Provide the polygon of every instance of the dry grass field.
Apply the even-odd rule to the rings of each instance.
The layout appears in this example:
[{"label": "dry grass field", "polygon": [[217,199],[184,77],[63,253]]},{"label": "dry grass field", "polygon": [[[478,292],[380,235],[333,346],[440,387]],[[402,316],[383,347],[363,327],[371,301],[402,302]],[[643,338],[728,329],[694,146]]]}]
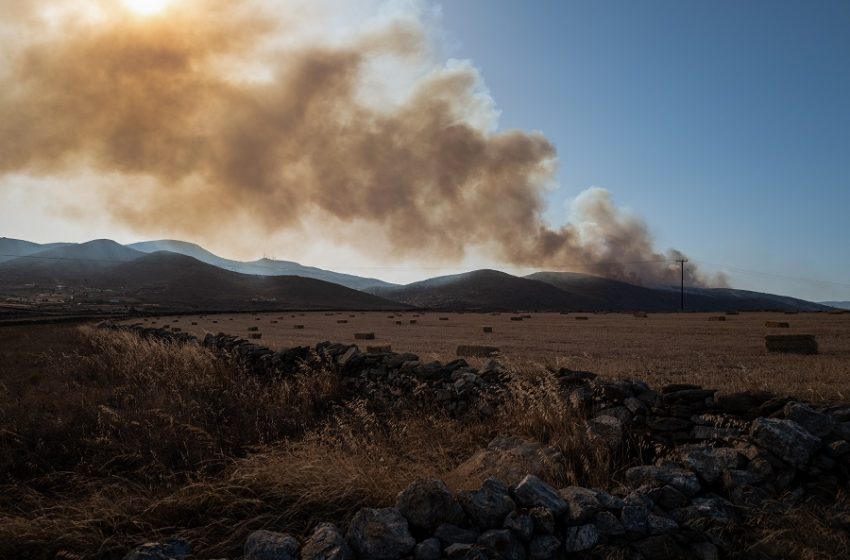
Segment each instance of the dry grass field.
[{"label": "dry grass field", "polygon": [[[452,359],[457,343],[488,343],[502,347],[515,375],[495,416],[487,419],[416,410],[378,413],[362,400],[342,400],[337,376],[325,371],[304,372],[285,379],[256,379],[198,346],[174,345],[77,325],[37,325],[0,328],[0,558],[117,560],[140,542],[180,535],[195,545],[197,559],[237,556],[248,532],[267,527],[303,536],[319,519],[345,525],[358,508],[391,506],[397,493],[419,477],[451,479],[456,468],[497,435],[514,435],[554,446],[564,454],[565,463],[547,477],[555,485],[578,483],[609,487],[616,484],[626,466],[592,446],[552,375],[533,362],[564,365],[614,376],[640,376],[652,382],[691,381],[728,390],[754,386],[816,398],[845,398],[845,379],[850,373],[850,315],[796,315],[780,317],[792,324],[782,332],[817,334],[823,352],[815,356],[767,356],[761,342],[776,314],[741,314],[710,322],[707,315],[651,315],[645,319],[624,315],[589,315],[587,321],[576,321],[572,315],[535,314],[522,321],[511,321],[511,315],[465,314],[286,314],[260,315],[184,316],[147,320],[197,333],[224,331],[244,336],[252,326],[263,335],[261,342],[276,347],[330,340],[354,343],[354,332],[375,331],[376,339],[365,344],[391,344],[395,350],[416,352],[426,359]],[[783,516],[751,514],[742,530],[731,535],[743,558],[830,559],[848,557],[850,535],[832,520],[850,513],[850,503],[842,493],[836,503],[802,502]],[[483,334],[482,326],[493,326],[492,335]]]},{"label": "dry grass field", "polygon": [[[249,328],[256,327],[262,338],[257,342],[275,349],[315,343],[324,340],[358,344],[363,350],[368,345],[391,345],[394,351],[417,353],[422,359],[446,361],[454,359],[458,344],[485,344],[499,347],[506,362],[521,365],[536,364],[586,370],[608,377],[637,377],[657,386],[675,382],[695,383],[729,392],[750,389],[762,389],[799,396],[813,401],[850,399],[850,313],[836,314],[741,313],[733,316],[714,313],[649,314],[646,318],[625,314],[566,314],[546,313],[526,314],[492,314],[425,312],[390,313],[380,312],[317,312],[188,316],[144,319],[146,325],[175,327],[202,337],[208,332],[222,332],[248,338]],[[764,349],[765,334],[815,334],[821,351],[816,356],[771,354]],[[375,332],[375,340],[354,340],[357,332]],[[789,328],[766,327],[768,321],[789,322]],[[483,333],[484,326],[492,327],[493,333]],[[724,321],[709,320],[723,315]],[[523,321],[511,320],[522,315]]]}]

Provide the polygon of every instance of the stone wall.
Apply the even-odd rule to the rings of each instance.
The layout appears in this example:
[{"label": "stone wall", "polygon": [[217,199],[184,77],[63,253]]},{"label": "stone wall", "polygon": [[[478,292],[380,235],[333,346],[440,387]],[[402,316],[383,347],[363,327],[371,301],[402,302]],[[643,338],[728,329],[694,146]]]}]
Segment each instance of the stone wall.
[{"label": "stone wall", "polygon": [[[850,468],[850,404],[816,405],[759,391],[725,395],[695,385],[671,385],[655,390],[639,380],[604,380],[591,373],[564,369],[554,372],[569,405],[581,411],[587,436],[610,449],[628,467],[620,480],[603,489],[578,487],[552,488],[533,474],[515,475],[515,480],[488,479],[478,490],[452,494],[441,480],[418,480],[400,494],[394,508],[360,510],[346,531],[321,523],[303,543],[291,535],[269,531],[254,532],[245,542],[245,560],[300,559],[468,559],[543,560],[563,558],[716,559],[731,553],[728,534],[751,507],[780,514],[807,494],[828,500],[847,487]],[[207,335],[203,341],[165,330],[103,325],[173,342],[202,344],[257,376],[285,376],[319,366],[337,372],[350,392],[389,406],[438,406],[455,413],[492,414],[511,375],[494,360],[477,369],[460,359],[447,364],[423,363],[413,354],[361,352],[357,346],[326,343],[276,352],[229,335]],[[126,557],[134,560],[188,558],[189,543],[173,542],[146,545]],[[650,464],[640,464],[632,449],[652,449]]]}]

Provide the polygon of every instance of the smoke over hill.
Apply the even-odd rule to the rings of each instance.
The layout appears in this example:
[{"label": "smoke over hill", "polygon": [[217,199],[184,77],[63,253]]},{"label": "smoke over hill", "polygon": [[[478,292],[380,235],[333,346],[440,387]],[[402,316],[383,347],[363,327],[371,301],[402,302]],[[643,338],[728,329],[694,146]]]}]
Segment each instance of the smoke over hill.
[{"label": "smoke over hill", "polygon": [[[71,2],[38,0],[0,6],[1,38],[14,34],[16,41],[2,41],[0,70],[0,176],[11,174],[68,177],[85,170],[122,177],[103,192],[108,212],[141,232],[165,227],[201,239],[215,237],[222,223],[247,220],[266,234],[323,223],[322,235],[357,244],[362,249],[439,262],[459,261],[472,246],[485,251],[495,260],[521,266],[581,270],[620,279],[650,283],[678,281],[679,265],[665,261],[636,268],[617,263],[678,258],[680,253],[655,251],[646,223],[619,211],[606,191],[592,188],[576,200],[574,222],[553,230],[545,224],[543,193],[555,178],[556,148],[540,133],[497,130],[495,108],[475,68],[467,63],[442,64],[431,35],[416,8],[372,21],[360,31],[320,36],[324,14],[303,1],[279,6],[252,0],[181,1],[154,18],[133,14],[118,2],[94,2],[84,10],[71,9]],[[689,284],[722,283],[688,267]]]}]

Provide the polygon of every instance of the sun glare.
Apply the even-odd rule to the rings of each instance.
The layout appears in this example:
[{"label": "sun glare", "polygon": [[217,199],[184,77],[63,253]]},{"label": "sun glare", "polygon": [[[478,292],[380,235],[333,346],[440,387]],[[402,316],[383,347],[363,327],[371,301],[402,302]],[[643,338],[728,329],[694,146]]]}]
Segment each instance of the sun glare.
[{"label": "sun glare", "polygon": [[163,11],[169,5],[169,0],[122,0],[126,7],[137,14],[146,16],[155,15]]}]

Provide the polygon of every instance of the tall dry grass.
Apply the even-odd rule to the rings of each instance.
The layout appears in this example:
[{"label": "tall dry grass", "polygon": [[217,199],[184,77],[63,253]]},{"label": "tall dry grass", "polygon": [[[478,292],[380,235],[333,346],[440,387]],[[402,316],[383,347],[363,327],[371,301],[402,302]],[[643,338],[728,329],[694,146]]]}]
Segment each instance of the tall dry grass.
[{"label": "tall dry grass", "polygon": [[[586,441],[582,417],[568,406],[553,374],[541,366],[516,363],[493,416],[485,418],[472,414],[456,418],[434,410],[408,410],[379,406],[367,399],[345,400],[333,372],[305,370],[287,379],[258,379],[244,373],[200,347],[145,340],[132,334],[83,329],[80,334],[89,351],[75,355],[53,355],[51,367],[65,382],[62,395],[33,393],[26,398],[0,397],[0,558],[67,559],[117,559],[138,543],[177,535],[192,542],[199,559],[237,555],[248,532],[263,527],[303,534],[319,519],[345,524],[358,508],[392,505],[397,493],[418,477],[445,477],[497,435],[513,435],[557,447],[566,459],[545,475],[555,486],[578,483],[606,487],[641,449],[631,448],[616,455]],[[792,528],[761,523],[759,550],[791,549]],[[817,545],[839,557],[847,542],[830,531]],[[818,548],[798,538],[800,557],[823,558],[811,551]]]}]

